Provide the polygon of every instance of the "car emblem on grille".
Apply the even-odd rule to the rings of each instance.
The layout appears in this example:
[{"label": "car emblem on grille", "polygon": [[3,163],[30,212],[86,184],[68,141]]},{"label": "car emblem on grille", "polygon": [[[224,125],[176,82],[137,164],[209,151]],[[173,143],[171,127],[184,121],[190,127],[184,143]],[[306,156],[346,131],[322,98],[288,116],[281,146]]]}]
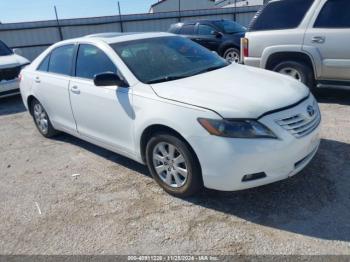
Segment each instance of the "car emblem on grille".
[{"label": "car emblem on grille", "polygon": [[310,106],[307,107],[307,112],[310,117],[313,117],[315,115],[315,111],[314,107],[310,105]]}]

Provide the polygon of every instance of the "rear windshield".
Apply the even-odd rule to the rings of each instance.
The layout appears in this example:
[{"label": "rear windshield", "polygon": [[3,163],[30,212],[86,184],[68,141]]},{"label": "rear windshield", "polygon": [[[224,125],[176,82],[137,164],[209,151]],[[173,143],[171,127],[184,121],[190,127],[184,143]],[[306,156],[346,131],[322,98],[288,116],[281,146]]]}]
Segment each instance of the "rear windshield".
[{"label": "rear windshield", "polygon": [[0,56],[5,56],[13,54],[13,53],[10,48],[8,48],[1,40],[0,42]]},{"label": "rear windshield", "polygon": [[261,9],[256,15],[253,19],[249,27],[249,31],[273,30],[286,29],[290,29],[298,27],[307,12],[315,0],[272,0]]}]

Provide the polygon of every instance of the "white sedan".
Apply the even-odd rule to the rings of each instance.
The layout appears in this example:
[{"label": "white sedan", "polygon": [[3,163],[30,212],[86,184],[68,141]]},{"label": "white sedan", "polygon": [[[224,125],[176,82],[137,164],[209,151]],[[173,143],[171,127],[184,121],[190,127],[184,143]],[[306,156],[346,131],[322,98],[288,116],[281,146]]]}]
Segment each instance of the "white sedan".
[{"label": "white sedan", "polygon": [[320,143],[319,134],[321,117],[317,102],[305,86],[291,78],[271,72],[235,64],[230,64],[215,54],[185,38],[166,33],[128,34],[124,35],[109,33],[65,41],[55,44],[38,57],[32,64],[23,70],[20,84],[22,97],[40,133],[46,137],[51,137],[62,131],[130,158],[147,165],[156,182],[169,193],[181,197],[192,195],[203,187],[227,191],[239,190],[267,184],[293,176],[304,168],[316,153]]}]

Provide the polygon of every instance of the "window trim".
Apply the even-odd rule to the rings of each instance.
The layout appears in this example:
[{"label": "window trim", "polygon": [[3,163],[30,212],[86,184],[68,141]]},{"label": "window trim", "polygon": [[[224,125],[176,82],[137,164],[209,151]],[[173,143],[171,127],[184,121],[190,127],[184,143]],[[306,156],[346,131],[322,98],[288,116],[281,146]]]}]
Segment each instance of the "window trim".
[{"label": "window trim", "polygon": [[329,1],[328,0],[324,2],[323,5],[320,6],[319,11],[316,15],[312,26],[313,29],[320,29],[333,30],[331,29],[336,30],[348,30],[350,29],[350,25],[349,27],[317,27],[315,26],[317,21],[321,14],[321,13]]}]

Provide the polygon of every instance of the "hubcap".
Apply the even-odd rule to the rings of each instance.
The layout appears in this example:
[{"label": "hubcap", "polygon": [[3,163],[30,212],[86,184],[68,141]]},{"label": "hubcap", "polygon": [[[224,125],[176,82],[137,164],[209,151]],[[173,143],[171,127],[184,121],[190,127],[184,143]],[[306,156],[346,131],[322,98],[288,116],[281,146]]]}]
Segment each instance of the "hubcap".
[{"label": "hubcap", "polygon": [[46,134],[48,131],[48,118],[46,113],[42,106],[39,104],[35,104],[34,109],[34,118],[39,129],[43,134]]},{"label": "hubcap", "polygon": [[225,56],[226,61],[230,63],[239,63],[240,61],[240,56],[236,51],[232,50],[230,51],[228,51]]},{"label": "hubcap", "polygon": [[153,151],[153,165],[158,175],[164,183],[171,187],[176,188],[182,187],[186,183],[188,175],[188,171],[186,161],[183,156],[180,152],[175,146],[165,142],[161,142],[156,145]]},{"label": "hubcap", "polygon": [[293,68],[287,67],[288,68],[284,68],[279,71],[279,73],[290,76],[291,77],[301,82],[302,80],[301,73],[297,70]]}]

